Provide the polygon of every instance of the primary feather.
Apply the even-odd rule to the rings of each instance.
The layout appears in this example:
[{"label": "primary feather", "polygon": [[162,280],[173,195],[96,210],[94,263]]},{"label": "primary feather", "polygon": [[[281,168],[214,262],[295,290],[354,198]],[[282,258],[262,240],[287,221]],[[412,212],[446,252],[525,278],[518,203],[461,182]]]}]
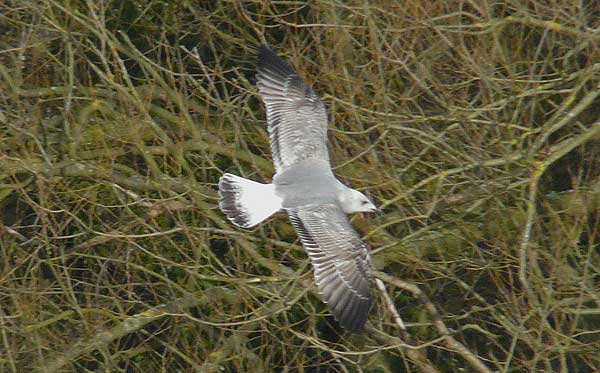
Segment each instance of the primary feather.
[{"label": "primary feather", "polygon": [[278,174],[284,169],[300,161],[312,158],[329,161],[327,146],[327,116],[324,104],[319,97],[299,76],[287,63],[280,58],[268,46],[261,46],[258,50],[258,66],[257,83],[260,95],[266,107],[268,128],[270,139],[272,157]]}]

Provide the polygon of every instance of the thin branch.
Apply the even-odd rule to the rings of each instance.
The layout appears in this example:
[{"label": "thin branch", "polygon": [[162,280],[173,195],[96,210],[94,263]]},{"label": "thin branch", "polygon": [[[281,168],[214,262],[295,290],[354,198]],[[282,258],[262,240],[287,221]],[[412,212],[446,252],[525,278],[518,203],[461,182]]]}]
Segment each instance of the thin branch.
[{"label": "thin branch", "polygon": [[52,360],[48,360],[41,366],[37,367],[36,371],[47,372],[57,372],[76,359],[80,356],[91,352],[95,350],[106,348],[110,343],[116,340],[139,330],[149,323],[158,319],[176,312],[203,304],[209,301],[207,298],[201,295],[193,295],[189,294],[166,305],[161,305],[147,310],[138,314],[128,317],[112,329],[98,332],[91,338],[81,340],[75,343],[68,351]]},{"label": "thin branch", "polygon": [[444,337],[444,341],[447,347],[460,355],[477,371],[483,373],[491,373],[491,371],[477,356],[461,343],[453,337],[443,321],[437,309],[424,293],[417,286],[391,276],[382,272],[377,271],[373,274],[378,278],[390,284],[405,290],[413,294],[425,308],[432,319],[435,327],[440,334]]}]

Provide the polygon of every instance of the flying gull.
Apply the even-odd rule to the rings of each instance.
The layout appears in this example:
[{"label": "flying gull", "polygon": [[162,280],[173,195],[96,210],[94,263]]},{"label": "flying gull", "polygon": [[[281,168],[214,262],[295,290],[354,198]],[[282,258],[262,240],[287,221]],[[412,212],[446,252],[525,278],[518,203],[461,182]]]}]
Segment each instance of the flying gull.
[{"label": "flying gull", "polygon": [[366,322],[371,302],[370,290],[371,274],[370,254],[366,245],[351,225],[346,214],[357,212],[380,211],[363,193],[345,186],[333,175],[327,148],[327,114],[324,104],[319,97],[300,77],[288,63],[283,60],[268,46],[260,46],[258,50],[257,83],[260,95],[266,107],[271,152],[276,171],[271,184],[262,184],[228,173],[224,174],[219,181],[220,208],[230,221],[238,227],[250,228],[260,223],[282,209],[286,211],[314,267],[314,277],[323,300],[339,323],[347,330],[357,332],[362,330]]}]

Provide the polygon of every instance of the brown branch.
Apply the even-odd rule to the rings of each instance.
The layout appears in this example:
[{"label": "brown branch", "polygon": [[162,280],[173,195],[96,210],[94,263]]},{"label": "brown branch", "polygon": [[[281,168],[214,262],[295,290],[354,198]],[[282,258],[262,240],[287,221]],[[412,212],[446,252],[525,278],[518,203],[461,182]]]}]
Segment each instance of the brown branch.
[{"label": "brown branch", "polygon": [[391,276],[382,272],[377,271],[373,274],[378,278],[386,282],[409,292],[413,294],[425,308],[432,319],[434,326],[441,335],[444,336],[444,341],[447,347],[460,355],[477,371],[483,373],[491,373],[491,371],[477,356],[461,343],[453,337],[443,321],[436,307],[420,289],[418,286],[409,283]]},{"label": "brown branch", "polygon": [[60,370],[71,362],[75,360],[80,356],[98,349],[102,349],[112,342],[129,334],[139,330],[149,323],[160,318],[185,309],[197,306],[210,301],[206,296],[189,294],[166,305],[161,305],[147,310],[138,314],[128,317],[112,329],[96,333],[92,338],[80,340],[73,345],[69,350],[52,360],[47,361],[44,365],[37,367],[36,371],[47,372],[55,372]]},{"label": "brown branch", "polygon": [[375,283],[377,287],[381,292],[388,309],[392,315],[394,320],[399,327],[401,337],[405,346],[404,348],[401,348],[402,352],[406,354],[410,360],[414,361],[421,371],[428,373],[434,373],[438,371],[427,357],[423,349],[413,348],[415,347],[411,337],[407,332],[406,328],[397,310],[388,294],[384,284],[380,279],[376,278]]}]

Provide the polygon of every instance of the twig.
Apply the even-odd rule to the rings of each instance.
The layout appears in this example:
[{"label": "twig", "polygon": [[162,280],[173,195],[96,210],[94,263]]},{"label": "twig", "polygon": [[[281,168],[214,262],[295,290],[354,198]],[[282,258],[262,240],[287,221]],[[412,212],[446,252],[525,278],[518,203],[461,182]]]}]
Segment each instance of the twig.
[{"label": "twig", "polygon": [[405,334],[407,333],[406,327],[402,320],[400,315],[386,290],[385,285],[379,278],[376,278],[375,281],[377,288],[379,289],[394,320],[399,327],[402,333]]},{"label": "twig", "polygon": [[491,373],[491,370],[472,352],[461,343],[452,337],[450,332],[443,321],[437,309],[424,293],[420,289],[418,286],[406,282],[381,272],[377,271],[373,274],[378,278],[393,285],[410,292],[424,305],[426,310],[433,320],[433,324],[440,334],[444,336],[444,342],[448,348],[456,352],[469,362],[476,371],[484,373]]},{"label": "twig", "polygon": [[96,333],[91,339],[77,341],[67,352],[37,368],[36,371],[49,372],[55,372],[59,370],[82,355],[98,349],[103,349],[111,342],[139,330],[149,323],[167,315],[208,302],[210,300],[203,296],[189,294],[166,305],[161,305],[124,319],[120,324],[109,330]]},{"label": "twig", "polygon": [[519,280],[526,292],[529,298],[532,302],[536,302],[535,294],[532,289],[529,283],[527,274],[528,270],[527,259],[529,256],[529,244],[531,236],[531,232],[536,214],[536,203],[539,178],[543,172],[543,170],[538,168],[532,177],[529,186],[529,195],[527,201],[527,206],[526,223],[521,238],[519,254],[519,269],[518,274]]},{"label": "twig", "polygon": [[[531,237],[531,232],[535,218],[536,212],[536,203],[538,188],[538,183],[541,177],[544,173],[552,164],[577,147],[586,143],[595,137],[600,133],[600,122],[595,122],[588,130],[577,136],[563,141],[551,148],[551,154],[544,161],[536,162],[534,171],[529,184],[529,193],[527,201],[527,208],[526,223],[521,237],[519,257],[519,272],[518,274],[519,280],[526,291],[531,301],[536,302],[536,298],[528,280],[528,267],[527,259],[529,256],[529,244]],[[598,88],[600,93],[600,86]]]},{"label": "twig", "polygon": [[[391,314],[395,322],[399,326],[401,338],[402,338],[408,346],[413,346],[414,344],[402,320],[385,287],[385,284],[379,278],[375,278],[375,284],[380,291]],[[438,371],[427,357],[423,349],[406,348],[402,350],[404,351],[410,359],[418,363],[418,367],[424,372],[438,372]]]}]

